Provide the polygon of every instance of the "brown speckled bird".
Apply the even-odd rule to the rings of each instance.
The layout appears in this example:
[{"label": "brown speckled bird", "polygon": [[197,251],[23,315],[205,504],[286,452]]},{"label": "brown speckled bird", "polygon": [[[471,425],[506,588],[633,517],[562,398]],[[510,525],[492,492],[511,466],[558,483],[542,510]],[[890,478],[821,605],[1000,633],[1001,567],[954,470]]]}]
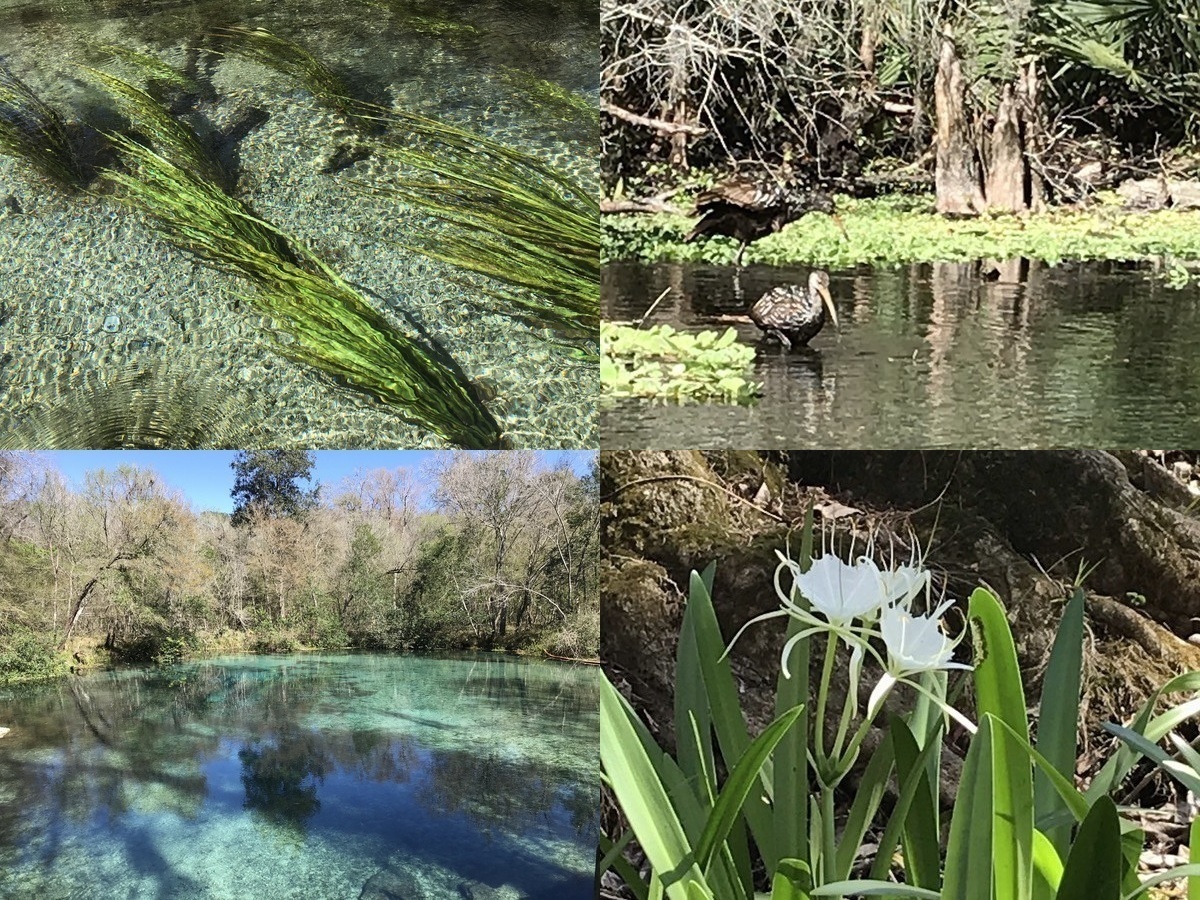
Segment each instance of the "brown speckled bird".
[{"label": "brown speckled bird", "polygon": [[770,289],[759,298],[750,310],[749,317],[766,335],[775,337],[787,348],[806,345],[824,326],[828,314],[838,328],[837,314],[829,290],[829,277],[825,271],[813,271],[809,276],[807,288],[797,285],[785,285]]},{"label": "brown speckled bird", "polygon": [[699,237],[720,235],[734,238],[741,243],[733,263],[740,268],[745,249],[750,243],[780,230],[786,225],[813,211],[829,213],[841,228],[841,222],[836,215],[832,198],[824,192],[796,193],[774,183],[766,183],[744,176],[739,176],[699,195],[696,202],[695,214],[701,218],[684,239],[688,243]]}]

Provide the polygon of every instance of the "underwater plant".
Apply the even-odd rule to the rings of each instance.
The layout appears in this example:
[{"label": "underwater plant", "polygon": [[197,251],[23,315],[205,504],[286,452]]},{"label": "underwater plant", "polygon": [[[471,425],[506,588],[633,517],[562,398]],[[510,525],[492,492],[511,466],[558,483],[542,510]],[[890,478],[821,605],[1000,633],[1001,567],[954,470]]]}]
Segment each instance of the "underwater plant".
[{"label": "underwater plant", "polygon": [[288,358],[313,367],[385,403],[391,403],[453,445],[486,449],[502,444],[500,426],[476,396],[472,386],[457,369],[399,331],[354,288],[297,241],[257,216],[216,184],[180,166],[167,157],[122,135],[109,136],[131,170],[127,172],[108,171],[105,177],[123,190],[123,200],[150,215],[168,240],[222,269],[250,280],[258,290],[248,300],[264,314],[276,318],[295,341],[277,343],[277,351]]},{"label": "underwater plant", "polygon": [[[301,82],[316,98],[346,115],[383,155],[398,161],[412,173],[391,184],[359,185],[370,192],[400,199],[441,219],[448,227],[420,239],[402,243],[406,249],[488,277],[505,285],[488,291],[505,306],[505,312],[551,330],[573,342],[583,339],[589,345],[596,342],[599,324],[599,203],[583,186],[551,164],[465,128],[428,117],[360,102],[350,96],[344,84],[303,46],[262,29],[229,28],[210,32],[231,44],[231,49]],[[569,93],[534,78],[539,85],[536,94],[561,114],[565,106],[592,118],[597,115],[583,98],[565,99]],[[590,346],[579,354],[593,361],[597,352]]]},{"label": "underwater plant", "polygon": [[241,55],[299,82],[321,102],[340,111],[344,111],[351,95],[345,83],[328,67],[302,46],[265,29],[240,26],[229,26],[209,30],[209,35],[215,38],[230,52]]},{"label": "underwater plant", "polygon": [[0,153],[23,159],[44,176],[61,187],[73,190],[81,187],[86,180],[63,118],[5,65],[0,61]]},{"label": "underwater plant", "polygon": [[119,109],[138,133],[151,142],[158,152],[177,166],[201,178],[221,184],[227,183],[228,176],[204,146],[195,131],[175,117],[151,95],[130,83],[106,72],[82,66],[83,72],[106,88],[116,101]]},{"label": "underwater plant", "polygon": [[571,339],[596,340],[599,323],[599,205],[595,198],[568,175],[531,154],[519,151],[472,131],[428,117],[396,110],[361,113],[389,125],[381,152],[408,167],[413,174],[400,175],[394,184],[370,186],[375,193],[393,196],[439,217],[450,227],[405,244],[406,248],[497,280],[507,286],[490,292],[522,317]]}]

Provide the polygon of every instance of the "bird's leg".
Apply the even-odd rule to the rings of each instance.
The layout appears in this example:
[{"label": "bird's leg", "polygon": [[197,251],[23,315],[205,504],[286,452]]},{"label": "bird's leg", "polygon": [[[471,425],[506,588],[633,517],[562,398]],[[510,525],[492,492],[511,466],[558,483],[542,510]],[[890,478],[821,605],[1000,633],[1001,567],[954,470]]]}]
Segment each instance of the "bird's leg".
[{"label": "bird's leg", "polygon": [[741,269],[736,267],[733,276],[733,291],[735,300],[738,301],[739,307],[744,299],[744,293],[740,281]]},{"label": "bird's leg", "polygon": [[742,242],[739,247],[738,253],[736,255],[734,262],[735,267],[739,268],[743,267],[743,256],[748,243]]},{"label": "bird's leg", "polygon": [[778,338],[783,347],[787,350],[792,350],[792,343],[788,337],[781,331],[777,330],[773,330],[774,335]]}]

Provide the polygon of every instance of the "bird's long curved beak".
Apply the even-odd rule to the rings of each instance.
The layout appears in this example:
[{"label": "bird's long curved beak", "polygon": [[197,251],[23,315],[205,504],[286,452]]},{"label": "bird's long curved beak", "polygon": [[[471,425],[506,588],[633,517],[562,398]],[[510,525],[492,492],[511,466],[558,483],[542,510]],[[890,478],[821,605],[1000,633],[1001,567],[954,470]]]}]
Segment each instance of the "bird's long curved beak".
[{"label": "bird's long curved beak", "polygon": [[836,328],[840,330],[840,326],[836,310],[830,293],[826,287],[819,285],[817,289]]}]

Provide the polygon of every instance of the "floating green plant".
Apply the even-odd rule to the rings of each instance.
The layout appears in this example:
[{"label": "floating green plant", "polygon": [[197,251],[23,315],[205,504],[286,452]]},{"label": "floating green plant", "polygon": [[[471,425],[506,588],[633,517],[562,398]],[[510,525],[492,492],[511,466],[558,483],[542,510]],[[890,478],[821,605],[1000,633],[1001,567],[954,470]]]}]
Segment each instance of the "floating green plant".
[{"label": "floating green plant", "polygon": [[500,428],[461,373],[394,328],[360,293],[290,236],[262,220],[216,185],[129,138],[114,134],[111,139],[132,171],[107,173],[107,178],[121,187],[126,201],[152,216],[168,240],[221,268],[250,280],[258,290],[248,300],[263,313],[276,319],[296,340],[278,344],[278,353],[315,368],[365,393],[398,408],[452,444],[473,448],[497,447],[502,443]]},{"label": "floating green plant", "polygon": [[305,48],[294,42],[261,28],[231,26],[209,30],[209,34],[219,40],[226,50],[252,60],[299,82],[321,102],[338,110],[344,110],[351,95],[343,81]]},{"label": "floating green plant", "polygon": [[731,327],[722,334],[710,331],[695,333],[678,332],[668,324],[642,329],[604,322],[601,326],[602,355],[600,362],[601,389],[604,395],[615,398],[626,397],[654,398],[678,401],[693,400],[717,400],[742,403],[750,402],[759,392],[760,386],[746,377],[755,353],[754,348],[737,342],[737,332]]},{"label": "floating green plant", "polygon": [[51,181],[64,188],[75,189],[82,187],[85,179],[64,121],[59,113],[39,98],[33,90],[0,62],[0,153],[22,159]]}]

